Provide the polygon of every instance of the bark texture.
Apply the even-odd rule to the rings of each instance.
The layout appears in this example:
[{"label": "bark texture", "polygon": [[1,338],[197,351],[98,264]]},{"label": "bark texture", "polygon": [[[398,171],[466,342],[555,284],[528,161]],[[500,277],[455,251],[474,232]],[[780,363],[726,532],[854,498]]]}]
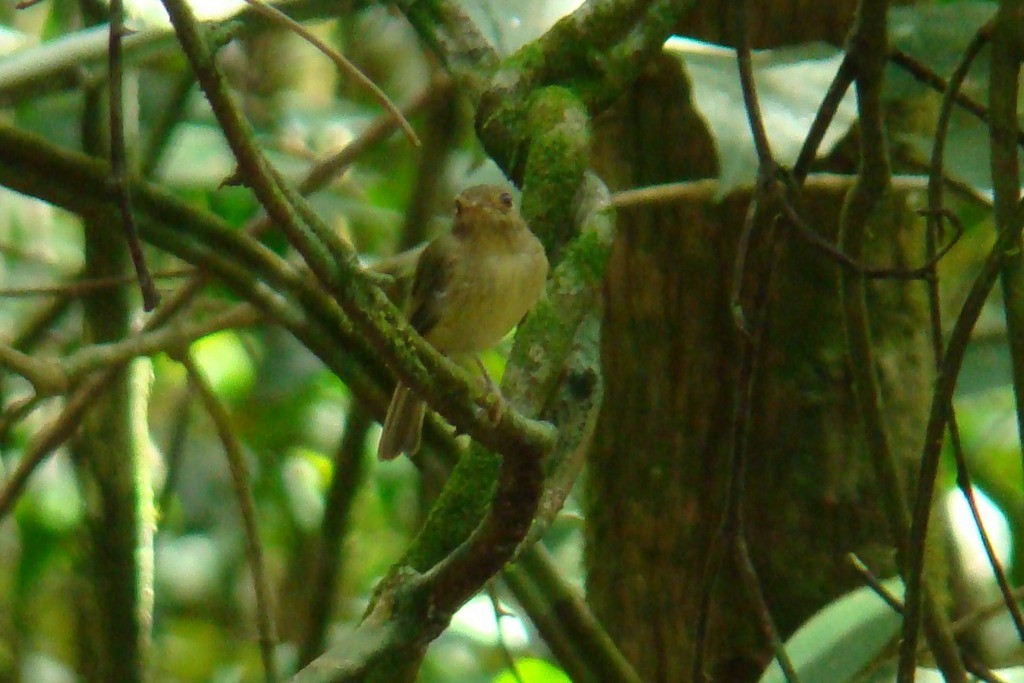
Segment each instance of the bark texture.
[{"label": "bark texture", "polygon": [[[709,545],[719,525],[729,463],[738,363],[738,336],[730,313],[730,291],[738,238],[750,198],[740,193],[721,202],[710,196],[687,203],[622,211],[607,275],[602,350],[606,392],[590,455],[587,542],[588,600],[644,681],[690,681],[694,624]],[[894,569],[889,532],[881,513],[850,386],[837,288],[838,265],[788,233],[770,292],[770,316],[762,360],[763,374],[753,402],[746,510],[749,543],[770,609],[785,636],[825,603],[858,584],[844,557],[856,551],[881,573]],[[596,127],[598,171],[617,189],[714,175],[714,153],[701,121],[689,105],[685,80],[677,65],[667,60],[656,64]],[[924,284],[885,280],[871,286],[873,336],[894,452],[912,461],[919,451],[932,376]],[[747,599],[730,569],[720,576],[713,601],[708,670],[716,681],[754,681],[770,656]],[[914,214],[916,197],[894,194],[867,250],[873,266],[919,265],[923,227]],[[819,184],[807,188],[807,214],[821,233],[833,237],[846,186]],[[769,258],[756,238],[747,271],[756,276]]]}]

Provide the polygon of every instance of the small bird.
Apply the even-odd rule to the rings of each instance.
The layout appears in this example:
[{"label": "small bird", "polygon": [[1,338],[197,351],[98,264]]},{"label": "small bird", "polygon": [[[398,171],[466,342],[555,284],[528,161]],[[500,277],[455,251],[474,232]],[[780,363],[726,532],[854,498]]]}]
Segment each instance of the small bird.
[{"label": "small bird", "polygon": [[[516,210],[511,192],[501,186],[479,185],[463,190],[455,200],[455,216],[452,231],[437,237],[425,248],[418,260],[406,313],[413,328],[444,355],[451,357],[473,355],[497,344],[525,315],[542,295],[549,265],[543,247]],[[401,382],[395,388],[386,416],[377,454],[381,460],[390,460],[402,453],[413,454],[419,449],[426,404]]]}]

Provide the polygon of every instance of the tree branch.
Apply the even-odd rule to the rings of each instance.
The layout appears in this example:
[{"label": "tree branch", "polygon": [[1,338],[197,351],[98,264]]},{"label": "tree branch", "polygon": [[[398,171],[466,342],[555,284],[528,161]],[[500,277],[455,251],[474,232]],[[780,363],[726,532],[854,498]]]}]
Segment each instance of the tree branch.
[{"label": "tree branch", "polygon": [[[497,451],[522,447],[529,449],[546,447],[551,438],[549,430],[512,411],[508,411],[493,425],[484,413],[475,408],[479,390],[469,378],[414,332],[402,315],[366,274],[361,271],[352,250],[328,233],[312,211],[297,194],[283,187],[274,171],[254,143],[251,128],[228,93],[223,77],[214,63],[211,53],[190,9],[183,0],[164,0],[181,43],[238,162],[240,171],[271,218],[300,253],[325,288],[333,295],[364,337],[388,364],[400,370],[405,381],[455,426]],[[346,251],[331,256],[324,244],[332,244]]]}]

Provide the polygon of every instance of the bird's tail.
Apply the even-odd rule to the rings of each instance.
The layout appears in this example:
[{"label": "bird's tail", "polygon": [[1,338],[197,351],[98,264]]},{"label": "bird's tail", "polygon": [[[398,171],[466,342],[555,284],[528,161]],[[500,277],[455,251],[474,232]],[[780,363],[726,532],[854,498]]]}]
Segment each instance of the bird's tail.
[{"label": "bird's tail", "polygon": [[380,460],[391,460],[404,452],[411,456],[417,452],[420,446],[422,425],[426,407],[423,401],[407,386],[400,383],[395,388],[383,425],[383,429],[378,448],[378,456]]}]

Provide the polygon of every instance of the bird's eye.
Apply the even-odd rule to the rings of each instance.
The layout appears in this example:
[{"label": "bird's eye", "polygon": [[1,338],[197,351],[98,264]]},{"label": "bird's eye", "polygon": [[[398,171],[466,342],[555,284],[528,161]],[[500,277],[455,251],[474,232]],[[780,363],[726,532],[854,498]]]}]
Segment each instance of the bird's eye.
[{"label": "bird's eye", "polygon": [[454,201],[455,215],[458,216],[462,214],[464,207],[464,203],[460,198],[456,198]]},{"label": "bird's eye", "polygon": [[508,209],[512,208],[513,204],[513,198],[511,194],[507,192],[502,192],[499,198],[502,206]]}]

